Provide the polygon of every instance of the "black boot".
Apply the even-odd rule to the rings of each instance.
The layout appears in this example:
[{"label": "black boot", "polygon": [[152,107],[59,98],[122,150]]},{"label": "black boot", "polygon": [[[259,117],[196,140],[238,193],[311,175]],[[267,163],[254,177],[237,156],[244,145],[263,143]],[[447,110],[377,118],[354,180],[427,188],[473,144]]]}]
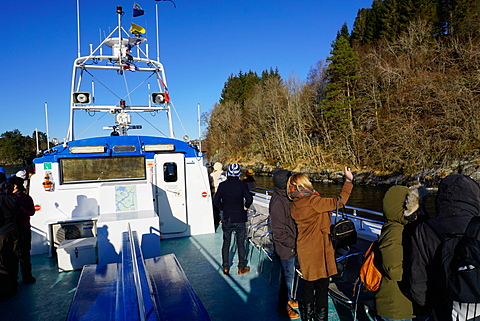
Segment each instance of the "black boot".
[{"label": "black boot", "polygon": [[313,315],[313,320],[316,321],[328,321],[328,309],[326,308],[317,308],[316,310],[315,308],[315,312]]},{"label": "black boot", "polygon": [[305,303],[301,302],[301,304],[299,307],[300,309],[301,321],[312,321],[313,319],[313,312],[314,312],[313,308],[314,304],[312,303]]}]

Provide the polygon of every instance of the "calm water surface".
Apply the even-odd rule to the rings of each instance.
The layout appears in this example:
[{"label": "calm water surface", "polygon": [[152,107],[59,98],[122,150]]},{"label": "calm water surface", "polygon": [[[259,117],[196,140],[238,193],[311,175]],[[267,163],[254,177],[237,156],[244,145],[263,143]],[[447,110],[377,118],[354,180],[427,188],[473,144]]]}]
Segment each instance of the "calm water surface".
[{"label": "calm water surface", "polygon": [[[346,204],[348,205],[375,211],[382,212],[382,201],[386,191],[392,186],[388,185],[371,186],[359,185],[354,185],[351,196]],[[340,192],[342,185],[340,184],[332,184],[316,182],[312,182],[314,187],[323,197],[336,197]],[[271,176],[254,176],[258,187],[269,189],[274,189],[273,181]],[[435,194],[431,192],[427,195],[426,204],[427,210],[430,215],[434,214],[434,204]]]}]

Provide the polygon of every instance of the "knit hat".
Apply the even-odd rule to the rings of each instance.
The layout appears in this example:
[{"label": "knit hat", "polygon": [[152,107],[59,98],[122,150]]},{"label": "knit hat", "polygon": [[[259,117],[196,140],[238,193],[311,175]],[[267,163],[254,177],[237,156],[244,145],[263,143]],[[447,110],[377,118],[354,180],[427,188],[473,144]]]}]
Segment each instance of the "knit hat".
[{"label": "knit hat", "polygon": [[27,172],[24,170],[19,170],[16,174],[16,176],[20,178],[25,180],[25,179],[29,178],[27,176]]},{"label": "knit hat", "polygon": [[280,189],[286,189],[288,179],[292,174],[290,171],[282,169],[280,169],[274,173],[272,178],[275,186],[276,187]]},{"label": "knit hat", "polygon": [[233,163],[229,165],[228,169],[227,176],[239,177],[240,175],[240,165],[236,163]]}]

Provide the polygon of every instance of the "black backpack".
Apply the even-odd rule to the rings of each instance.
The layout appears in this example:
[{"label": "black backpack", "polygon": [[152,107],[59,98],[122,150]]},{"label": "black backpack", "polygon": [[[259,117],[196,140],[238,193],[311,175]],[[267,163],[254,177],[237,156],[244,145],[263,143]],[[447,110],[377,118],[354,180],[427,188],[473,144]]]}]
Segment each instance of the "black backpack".
[{"label": "black backpack", "polygon": [[426,222],[428,226],[432,229],[441,241],[440,249],[441,261],[441,269],[446,281],[445,285],[450,299],[462,303],[480,303],[480,242],[477,238],[480,232],[480,216],[476,216],[471,219],[466,229],[465,233],[457,233],[453,234],[444,232],[442,224],[435,219],[431,219]]}]

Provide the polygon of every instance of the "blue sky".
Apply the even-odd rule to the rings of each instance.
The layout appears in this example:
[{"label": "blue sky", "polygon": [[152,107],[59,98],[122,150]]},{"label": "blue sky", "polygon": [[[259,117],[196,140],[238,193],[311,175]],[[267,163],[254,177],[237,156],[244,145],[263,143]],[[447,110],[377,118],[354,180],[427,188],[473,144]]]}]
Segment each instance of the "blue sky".
[{"label": "blue sky", "polygon": [[[125,13],[123,20],[126,30],[132,21],[146,28],[151,57],[155,58],[155,6],[158,5],[160,15],[159,30],[161,61],[165,67],[170,95],[180,119],[173,115],[176,136],[181,137],[186,134],[193,138],[198,138],[197,103],[203,112],[207,112],[218,102],[224,83],[231,74],[251,70],[260,74],[264,69],[277,68],[283,78],[294,76],[301,80],[305,80],[311,67],[328,56],[331,49],[331,44],[344,21],[351,30],[359,8],[370,8],[372,0],[311,0],[301,1],[269,0],[245,1],[221,0],[213,1],[175,0],[176,8],[169,1],[80,0],[80,27],[82,56],[88,54],[90,42],[95,46],[99,43],[101,29],[107,33],[116,26],[115,6],[122,5]],[[20,0],[16,1],[2,1],[0,8],[0,23],[2,50],[2,63],[0,69],[0,87],[2,91],[2,101],[0,105],[0,133],[18,128],[23,135],[31,135],[36,128],[46,133],[45,102],[48,102],[49,135],[62,141],[68,131],[70,85],[73,60],[77,57],[77,37],[76,0],[49,0],[43,1]],[[132,7],[136,1],[146,12],[144,16],[132,18]],[[150,131],[143,134],[156,134]]]}]

